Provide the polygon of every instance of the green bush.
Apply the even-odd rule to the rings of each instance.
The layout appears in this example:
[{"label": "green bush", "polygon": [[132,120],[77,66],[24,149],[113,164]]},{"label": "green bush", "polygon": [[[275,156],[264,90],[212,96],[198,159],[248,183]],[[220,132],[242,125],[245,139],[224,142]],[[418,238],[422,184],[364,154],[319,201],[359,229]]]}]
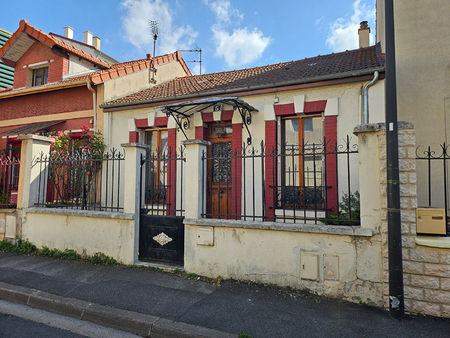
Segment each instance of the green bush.
[{"label": "green bush", "polygon": [[90,263],[100,265],[112,265],[117,264],[117,261],[113,258],[102,253],[98,252],[91,256],[86,255],[85,253],[82,255],[72,249],[66,249],[62,251],[58,249],[51,249],[44,245],[41,249],[37,249],[35,245],[28,241],[24,240],[18,240],[16,244],[13,244],[7,241],[0,241],[0,252],[11,252],[30,255],[30,254],[49,257],[65,260],[79,260]]},{"label": "green bush", "polygon": [[93,255],[93,256],[88,257],[88,261],[93,264],[100,265],[113,265],[117,264],[117,261],[115,259],[100,252],[98,252]]},{"label": "green bush", "polygon": [[330,225],[360,225],[360,195],[358,191],[353,194],[351,193],[350,195],[346,194],[343,195],[342,200],[339,204],[339,214],[328,214],[326,219],[322,219],[321,222]]},{"label": "green bush", "polygon": [[7,241],[3,240],[4,241],[0,241],[0,251],[3,252],[17,252],[17,246]]}]

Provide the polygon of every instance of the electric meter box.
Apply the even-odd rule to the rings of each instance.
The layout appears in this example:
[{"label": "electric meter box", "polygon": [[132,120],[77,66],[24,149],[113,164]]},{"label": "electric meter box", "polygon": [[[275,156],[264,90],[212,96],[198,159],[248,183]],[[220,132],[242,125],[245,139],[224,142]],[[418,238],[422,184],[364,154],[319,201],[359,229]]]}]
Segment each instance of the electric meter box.
[{"label": "electric meter box", "polygon": [[416,208],[416,214],[417,228],[416,230],[417,234],[425,234],[442,235],[446,235],[446,218],[445,209],[433,208]]}]

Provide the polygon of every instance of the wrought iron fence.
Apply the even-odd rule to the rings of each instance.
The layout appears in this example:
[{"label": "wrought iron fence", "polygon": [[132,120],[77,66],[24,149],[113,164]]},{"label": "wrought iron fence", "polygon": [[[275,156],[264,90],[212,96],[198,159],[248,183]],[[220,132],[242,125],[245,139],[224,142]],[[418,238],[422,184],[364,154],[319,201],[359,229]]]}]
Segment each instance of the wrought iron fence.
[{"label": "wrought iron fence", "polygon": [[16,206],[17,200],[17,195],[19,175],[20,163],[19,159],[13,156],[4,155],[0,155],[0,207],[12,207]]},{"label": "wrought iron fence", "polygon": [[124,154],[116,148],[109,151],[101,153],[91,153],[87,151],[80,151],[69,153],[50,152],[49,154],[43,154],[35,160],[35,165],[39,165],[40,173],[38,180],[38,194],[36,206],[58,208],[107,211],[123,211],[123,202],[121,194],[121,177],[123,169]]},{"label": "wrought iron fence", "polygon": [[[437,151],[430,146],[424,148],[420,146],[416,148],[416,162],[418,166],[418,173],[417,182],[421,187],[425,182],[426,186],[426,205],[429,207],[440,207],[445,208],[445,214],[447,225],[447,235],[450,235],[450,219],[448,214],[449,204],[448,186],[449,166],[448,160],[450,160],[449,145],[444,142],[437,147]],[[423,168],[425,172],[425,177],[419,174]]]},{"label": "wrought iron fence", "polygon": [[[180,147],[178,151],[169,148],[165,150],[158,150],[154,152],[148,152],[145,157],[141,155],[141,193],[140,196],[144,196],[144,200],[141,204],[141,212],[151,215],[184,216],[183,197],[184,199],[183,188],[183,179],[185,172],[185,164],[186,160],[183,147]],[[144,195],[142,192],[144,188]]]},{"label": "wrought iron fence", "polygon": [[235,219],[297,223],[319,223],[345,225],[359,225],[359,194],[355,188],[357,184],[358,166],[357,157],[358,147],[348,136],[342,144],[328,142],[324,138],[322,143],[304,143],[300,146],[296,145],[286,145],[268,148],[262,141],[258,148],[243,145],[241,149],[232,149],[229,143],[214,143],[208,152],[202,154],[202,175],[203,181],[202,216],[208,218]]}]

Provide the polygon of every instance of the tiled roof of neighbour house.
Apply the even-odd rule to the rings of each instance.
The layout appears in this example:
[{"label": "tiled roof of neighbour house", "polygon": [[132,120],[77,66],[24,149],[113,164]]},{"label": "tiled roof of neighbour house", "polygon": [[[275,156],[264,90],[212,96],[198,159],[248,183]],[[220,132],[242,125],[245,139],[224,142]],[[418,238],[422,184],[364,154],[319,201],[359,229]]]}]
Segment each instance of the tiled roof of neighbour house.
[{"label": "tiled roof of neighbour house", "polygon": [[115,64],[119,62],[110,56],[106,54],[100,50],[97,49],[92,45],[87,44],[83,42],[72,39],[70,39],[64,36],[51,32],[48,34],[50,35],[79,49],[89,54],[110,64]]},{"label": "tiled roof of neighbour house", "polygon": [[103,107],[114,107],[171,100],[198,96],[221,95],[234,92],[265,88],[336,79],[363,75],[372,73],[376,70],[384,70],[384,57],[381,53],[380,45],[370,47],[308,58],[301,60],[287,62],[259,67],[199,75],[182,77],[133,94],[128,96],[105,103]]},{"label": "tiled roof of neighbour house", "polygon": [[[67,43],[32,26],[25,20],[20,20],[19,28],[4,45],[0,50],[0,57],[7,59],[11,58],[13,55],[9,55],[8,51],[15,43],[18,39],[20,41],[22,34],[27,34],[33,38],[38,40],[45,44],[51,48],[56,46],[64,50],[88,61],[98,66],[105,68],[110,68],[111,64],[93,56],[77,48],[72,45]],[[13,56],[17,59],[20,53]],[[22,48],[22,51],[25,52],[27,48],[26,49]],[[12,59],[11,61],[16,62],[16,59]],[[31,40],[32,44],[35,41]]]},{"label": "tiled roof of neighbour house", "polygon": [[148,59],[144,59],[129,61],[112,65],[109,69],[102,70],[78,76],[73,77],[63,80],[63,82],[76,81],[84,79],[90,78],[93,83],[96,84],[141,70],[147,69],[152,67],[152,60],[153,62],[153,66],[157,66],[163,64],[173,61],[179,61],[182,66],[188,75],[192,75],[181,55],[181,52],[177,51],[171,54],[167,54]]},{"label": "tiled roof of neighbour house", "polygon": [[[61,89],[61,88],[86,85],[86,81],[89,80],[95,85],[105,81],[129,74],[137,71],[150,68],[152,66],[151,59],[142,59],[140,60],[128,61],[121,63],[113,64],[110,68],[64,79],[64,80],[39,86],[27,88],[14,89],[11,87],[3,89],[5,90],[0,89],[0,99],[7,97],[21,95],[25,95],[31,92],[37,91],[54,90]],[[173,53],[155,57],[153,60],[155,66],[167,63],[175,60],[180,62],[187,74],[191,74],[186,64],[181,55],[181,52],[178,51]]]}]

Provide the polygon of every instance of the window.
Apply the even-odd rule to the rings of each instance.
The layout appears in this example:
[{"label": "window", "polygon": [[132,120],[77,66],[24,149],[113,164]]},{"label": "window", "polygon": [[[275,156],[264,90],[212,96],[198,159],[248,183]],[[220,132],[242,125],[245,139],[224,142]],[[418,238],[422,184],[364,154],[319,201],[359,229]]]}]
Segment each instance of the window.
[{"label": "window", "polygon": [[321,207],[324,200],[323,183],[323,120],[321,115],[304,117],[290,117],[281,120],[281,171],[279,177],[279,207],[290,208],[298,208]]},{"label": "window", "polygon": [[46,84],[48,81],[48,68],[40,68],[38,69],[34,69],[33,72],[33,79],[32,86],[38,86]]}]

